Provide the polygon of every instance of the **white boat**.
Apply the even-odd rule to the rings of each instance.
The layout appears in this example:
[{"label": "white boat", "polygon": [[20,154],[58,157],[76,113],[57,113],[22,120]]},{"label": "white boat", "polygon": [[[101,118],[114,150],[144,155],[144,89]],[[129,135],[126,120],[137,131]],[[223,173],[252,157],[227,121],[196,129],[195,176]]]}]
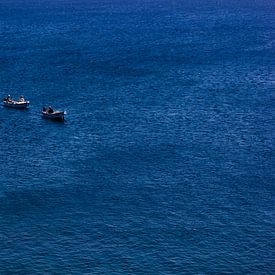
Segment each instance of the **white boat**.
[{"label": "white boat", "polygon": [[28,101],[23,101],[7,100],[3,100],[3,105],[6,107],[21,109],[25,109],[29,107],[30,102]]},{"label": "white boat", "polygon": [[65,112],[63,111],[57,111],[49,112],[49,110],[48,109],[44,109],[43,111],[42,109],[42,117],[45,118],[54,120],[59,121],[64,121]]}]

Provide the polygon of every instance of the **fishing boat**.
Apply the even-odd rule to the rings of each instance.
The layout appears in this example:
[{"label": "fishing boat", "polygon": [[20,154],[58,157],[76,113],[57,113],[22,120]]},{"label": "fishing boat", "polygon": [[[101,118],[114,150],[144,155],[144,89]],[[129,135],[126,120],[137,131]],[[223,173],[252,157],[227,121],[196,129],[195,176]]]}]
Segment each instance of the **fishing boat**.
[{"label": "fishing boat", "polygon": [[42,117],[45,118],[58,121],[64,121],[65,118],[64,117],[66,113],[64,112],[66,111],[60,111],[54,110],[50,107],[46,108],[44,107],[42,111]]},{"label": "fishing boat", "polygon": [[18,101],[10,99],[3,99],[3,105],[6,107],[21,109],[25,109],[29,107],[30,102],[25,100],[20,100]]}]

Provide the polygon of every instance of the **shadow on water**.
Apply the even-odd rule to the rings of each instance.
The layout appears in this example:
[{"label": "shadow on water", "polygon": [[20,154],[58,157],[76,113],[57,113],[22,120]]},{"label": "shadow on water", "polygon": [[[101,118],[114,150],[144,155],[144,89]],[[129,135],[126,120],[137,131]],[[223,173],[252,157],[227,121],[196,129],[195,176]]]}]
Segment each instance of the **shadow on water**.
[{"label": "shadow on water", "polygon": [[17,112],[15,111],[22,112],[27,112],[31,109],[29,108],[14,108],[3,106],[2,107],[3,110],[7,110],[9,112]]},{"label": "shadow on water", "polygon": [[41,117],[44,121],[48,121],[50,123],[65,124],[67,120],[66,119],[60,120],[62,119],[54,119],[46,118],[42,116]]}]

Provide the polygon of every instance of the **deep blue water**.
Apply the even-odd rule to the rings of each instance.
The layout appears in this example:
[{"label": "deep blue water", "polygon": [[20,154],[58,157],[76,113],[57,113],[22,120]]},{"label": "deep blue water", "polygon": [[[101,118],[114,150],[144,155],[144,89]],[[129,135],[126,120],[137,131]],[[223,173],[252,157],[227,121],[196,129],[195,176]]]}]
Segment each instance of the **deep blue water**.
[{"label": "deep blue water", "polygon": [[[53,274],[222,274],[274,274],[274,158],[272,140],[274,133],[274,59],[275,31],[274,2],[266,0],[256,1],[238,0],[40,0],[0,0],[0,78],[2,98],[8,94],[16,97],[23,93],[31,102],[31,109],[23,111],[0,108],[0,274]],[[64,124],[41,119],[39,112],[45,103],[68,111],[67,120]]]}]

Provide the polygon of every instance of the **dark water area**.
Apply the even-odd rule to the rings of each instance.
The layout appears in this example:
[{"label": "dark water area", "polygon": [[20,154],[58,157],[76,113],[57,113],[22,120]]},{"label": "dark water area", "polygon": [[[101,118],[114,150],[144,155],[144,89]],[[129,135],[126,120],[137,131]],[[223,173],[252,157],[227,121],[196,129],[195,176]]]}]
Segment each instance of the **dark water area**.
[{"label": "dark water area", "polygon": [[[0,107],[0,274],[225,274],[274,274],[274,159],[272,139],[274,135],[274,24],[274,1],[152,0],[0,0],[0,78],[2,98],[8,94],[16,97],[22,94],[31,101],[31,109],[23,111]],[[66,123],[57,123],[40,118],[40,110],[46,103],[68,111]]]}]

